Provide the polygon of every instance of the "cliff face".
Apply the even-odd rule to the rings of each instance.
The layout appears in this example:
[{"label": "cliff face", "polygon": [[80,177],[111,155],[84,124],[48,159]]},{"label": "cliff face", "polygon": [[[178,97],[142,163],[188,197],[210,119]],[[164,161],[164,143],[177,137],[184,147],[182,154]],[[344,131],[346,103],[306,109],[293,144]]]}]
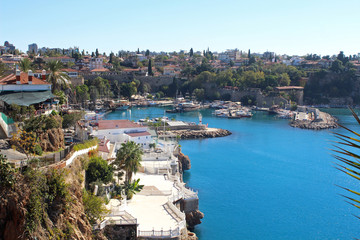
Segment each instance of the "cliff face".
[{"label": "cliff face", "polygon": [[41,147],[43,151],[49,152],[53,152],[65,147],[64,138],[64,134],[61,128],[52,128],[54,129],[49,129],[39,135],[39,144]]},{"label": "cliff face", "polygon": [[201,220],[204,216],[204,214],[198,210],[193,211],[188,213],[186,213],[186,221],[189,229],[192,230],[194,229],[195,225],[197,225],[201,223]]},{"label": "cliff face", "polygon": [[[65,201],[56,196],[51,203],[48,203],[45,211],[40,213],[40,221],[32,220],[37,223],[31,233],[26,230],[29,225],[29,219],[34,219],[34,213],[39,213],[33,210],[36,206],[35,199],[42,203],[41,199],[32,197],[34,183],[29,182],[28,178],[18,173],[16,182],[13,188],[4,188],[0,189],[0,240],[25,239],[35,239],[39,240],[52,239],[81,239],[83,240],[92,239],[92,226],[87,220],[82,202],[82,190],[81,186],[83,178],[81,165],[78,160],[70,168],[66,170],[65,180],[67,184],[66,189],[69,194]],[[51,188],[51,184],[56,184],[51,181],[48,186]]]},{"label": "cliff face", "polygon": [[18,176],[13,190],[10,189],[0,188],[0,239],[26,239],[26,236],[24,235],[25,229],[25,217],[27,212],[26,207],[30,194],[29,188],[24,187],[20,184],[23,182],[23,178],[20,176]]},{"label": "cliff face", "polygon": [[189,158],[186,154],[185,156],[180,150],[179,156],[178,154],[179,164],[179,170],[182,174],[184,171],[184,170],[188,170],[191,169],[191,163]]}]

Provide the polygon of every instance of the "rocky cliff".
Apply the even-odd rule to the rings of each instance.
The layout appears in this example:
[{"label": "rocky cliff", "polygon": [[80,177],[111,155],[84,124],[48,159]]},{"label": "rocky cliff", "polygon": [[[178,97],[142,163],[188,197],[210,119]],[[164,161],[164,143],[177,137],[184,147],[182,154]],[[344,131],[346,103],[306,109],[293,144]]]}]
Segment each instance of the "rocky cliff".
[{"label": "rocky cliff", "polygon": [[191,163],[189,158],[186,154],[185,156],[180,150],[180,152],[177,157],[178,157],[179,163],[179,170],[182,174],[184,171],[185,170],[190,170],[191,168]]},{"label": "rocky cliff", "polygon": [[[81,185],[83,181],[83,177],[80,170],[80,162],[65,171],[66,184],[61,182],[58,178],[53,178],[49,182],[49,176],[47,172],[43,172],[44,175],[39,171],[30,177],[27,175],[19,173],[16,176],[17,180],[12,188],[0,188],[0,240],[27,239],[35,239],[39,240],[46,239],[84,239],[82,240],[92,239],[92,227],[86,217],[82,201],[82,190]],[[43,187],[50,190],[46,194],[34,195],[34,189],[36,189],[39,182],[39,187],[43,193]],[[65,199],[61,199],[59,193],[54,195],[54,189],[59,192],[59,185],[62,190],[67,192]]]},{"label": "rocky cliff", "polygon": [[204,216],[204,214],[198,210],[193,211],[188,213],[186,213],[186,222],[188,226],[188,229],[192,231],[194,229],[195,225],[197,225],[201,223],[201,220]]},{"label": "rocky cliff", "polygon": [[62,129],[60,128],[52,128],[54,129],[49,129],[39,135],[39,144],[44,152],[52,152],[57,151],[61,148],[63,148],[65,147],[64,138],[64,134]]}]

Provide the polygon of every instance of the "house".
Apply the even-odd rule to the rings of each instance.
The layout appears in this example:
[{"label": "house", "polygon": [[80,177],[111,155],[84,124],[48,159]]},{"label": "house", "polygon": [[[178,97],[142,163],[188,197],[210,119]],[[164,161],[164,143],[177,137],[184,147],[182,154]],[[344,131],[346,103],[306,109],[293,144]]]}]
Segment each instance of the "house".
[{"label": "house", "polygon": [[132,140],[136,140],[135,143],[143,143],[144,137],[145,136],[145,140],[147,135],[139,136],[134,135],[132,136],[128,134],[141,133],[146,134],[144,133],[148,131],[146,127],[130,121],[128,120],[98,120],[98,127],[93,129],[91,135],[95,136],[101,139],[105,137],[112,142],[124,142]]},{"label": "house", "polygon": [[100,156],[105,160],[107,160],[109,158],[111,147],[110,140],[109,140],[104,137],[104,138],[99,140],[98,147],[98,151]]},{"label": "house", "polygon": [[149,143],[151,143],[152,137],[151,139],[151,134],[149,132],[145,131],[146,132],[130,132],[125,134],[128,136],[129,136],[129,140],[132,141],[133,141],[139,144],[144,148],[149,148]]},{"label": "house", "polygon": [[176,66],[172,65],[167,65],[169,66],[164,66],[163,68],[164,70],[163,75],[170,76],[179,76],[180,74],[180,68]]},{"label": "house", "polygon": [[52,85],[45,81],[46,77],[46,72],[44,69],[42,72],[42,79],[36,78],[31,70],[26,73],[22,72],[17,68],[15,74],[11,74],[0,79],[0,100],[9,104],[15,104],[24,106],[28,106],[32,104],[43,102],[53,97],[51,90]]},{"label": "house", "polygon": [[104,68],[103,64],[104,62],[103,57],[94,57],[90,59],[90,66],[89,64],[90,70],[97,69],[102,69]]}]

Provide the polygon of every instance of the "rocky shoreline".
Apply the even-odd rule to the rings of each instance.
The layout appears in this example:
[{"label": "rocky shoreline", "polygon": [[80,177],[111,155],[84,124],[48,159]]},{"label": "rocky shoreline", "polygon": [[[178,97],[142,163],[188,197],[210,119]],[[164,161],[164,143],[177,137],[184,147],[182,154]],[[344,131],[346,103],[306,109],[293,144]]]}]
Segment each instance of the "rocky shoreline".
[{"label": "rocky shoreline", "polygon": [[[211,128],[207,128],[203,130],[178,130],[166,131],[177,136],[180,136],[181,139],[192,139],[211,138],[222,137],[227,136],[233,134],[229,131],[224,129]],[[160,135],[164,135],[164,132],[162,131],[158,131],[159,136]]]},{"label": "rocky shoreline", "polygon": [[290,126],[303,129],[317,130],[328,129],[338,128],[337,120],[336,118],[329,114],[324,112],[320,112],[320,115],[318,119],[312,121],[304,120],[293,120],[290,122]]},{"label": "rocky shoreline", "polygon": [[[186,221],[188,228],[189,231],[193,231],[195,226],[196,225],[201,224],[201,219],[204,218],[204,214],[198,209],[193,211],[186,213]],[[183,182],[182,175],[183,174],[185,170],[190,170],[191,168],[191,162],[188,156],[182,153],[180,147],[175,155],[178,157],[179,163],[179,170],[181,174],[181,182]],[[197,239],[195,234],[191,233],[187,239]]]}]

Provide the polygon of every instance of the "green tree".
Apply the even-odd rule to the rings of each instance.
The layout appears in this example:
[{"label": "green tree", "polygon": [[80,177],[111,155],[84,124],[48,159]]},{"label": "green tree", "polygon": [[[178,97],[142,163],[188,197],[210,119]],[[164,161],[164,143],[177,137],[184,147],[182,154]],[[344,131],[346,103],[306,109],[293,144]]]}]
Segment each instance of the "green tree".
[{"label": "green tree", "polygon": [[139,192],[143,189],[144,185],[140,185],[139,183],[140,179],[137,179],[133,181],[125,186],[125,190],[127,197],[127,199],[132,199],[133,195]]},{"label": "green tree", "polygon": [[32,65],[32,63],[30,59],[26,58],[22,59],[19,63],[19,67],[22,72],[28,72],[29,70],[33,70]]},{"label": "green tree", "polygon": [[63,67],[62,63],[59,61],[51,61],[47,63],[47,68],[49,72],[49,74],[46,80],[52,84],[52,91],[59,90],[63,86],[67,86],[70,79],[70,77],[60,69],[64,68]]},{"label": "green tree", "polygon": [[189,57],[193,57],[194,52],[193,54],[193,48],[191,48],[190,51],[189,55],[191,56]]},{"label": "green tree", "polygon": [[109,209],[108,211],[105,206],[105,202],[103,198],[95,196],[91,193],[84,190],[83,193],[83,199],[84,211],[86,214],[87,218],[91,224],[95,224],[98,220],[102,221],[106,215],[107,214],[109,213]]},{"label": "green tree", "polygon": [[81,102],[83,107],[84,107],[86,101],[89,100],[89,92],[88,94],[89,89],[88,89],[87,85],[80,85],[76,87],[76,96],[78,101]]},{"label": "green tree", "polygon": [[0,154],[0,187],[9,187],[13,186],[15,179],[15,172],[14,168],[12,168],[10,164],[7,160],[3,154]]},{"label": "green tree", "polygon": [[90,94],[90,99],[94,105],[95,103],[96,105],[96,102],[99,97],[99,93],[98,89],[94,86],[90,86],[89,90]]},{"label": "green tree", "polygon": [[338,59],[336,59],[332,64],[330,68],[330,70],[336,73],[340,73],[343,72],[344,68],[342,61],[341,61]]},{"label": "green tree", "polygon": [[145,53],[145,56],[148,57],[150,56],[150,51],[147,49]]},{"label": "green tree", "polygon": [[97,48],[96,49],[95,54],[97,58],[99,56],[99,52]]},{"label": "green tree", "polygon": [[148,75],[151,76],[153,75],[152,68],[151,59],[149,59],[148,64]]},{"label": "green tree", "polygon": [[125,176],[125,184],[130,184],[132,178],[132,174],[137,172],[139,168],[141,165],[142,156],[143,152],[139,144],[136,143],[132,141],[127,141],[129,142],[123,143],[121,144],[121,148],[118,150],[115,161],[114,160],[113,164],[117,170],[121,169],[125,171],[126,175]]},{"label": "green tree", "polygon": [[99,180],[104,183],[106,184],[110,182],[113,178],[113,170],[112,166],[108,164],[106,160],[105,160],[100,157],[94,157],[90,158],[88,166],[86,170],[86,179],[87,183],[91,183]]}]

